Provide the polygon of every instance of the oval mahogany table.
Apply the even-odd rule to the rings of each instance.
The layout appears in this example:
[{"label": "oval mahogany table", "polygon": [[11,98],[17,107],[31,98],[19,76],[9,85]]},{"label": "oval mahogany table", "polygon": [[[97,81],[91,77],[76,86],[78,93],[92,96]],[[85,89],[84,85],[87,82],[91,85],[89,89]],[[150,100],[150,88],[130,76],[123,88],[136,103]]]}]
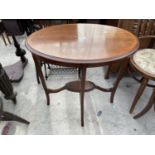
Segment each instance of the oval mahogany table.
[{"label": "oval mahogany table", "polygon": [[[133,54],[137,50],[139,46],[139,42],[136,36],[129,32],[125,30],[111,26],[107,26],[95,24],[67,24],[65,25],[53,26],[45,28],[34,33],[27,38],[26,44],[27,48],[31,51],[35,64],[37,72],[41,80],[47,99],[47,103],[49,106],[50,102],[49,93],[56,93],[65,89],[71,91],[80,93],[81,115],[81,126],[84,126],[84,94],[85,92],[93,90],[94,88],[105,92],[111,92],[111,102],[113,102],[114,94],[123,74],[126,69],[129,56]],[[71,67],[78,67],[81,72],[81,76],[79,81],[73,81],[68,83],[64,86],[58,89],[49,89],[46,84],[41,68],[41,61],[53,64]],[[106,89],[96,85],[90,81],[86,81],[86,69],[89,67],[96,67],[105,65],[122,60],[122,63],[117,79],[114,84],[114,87]]]}]

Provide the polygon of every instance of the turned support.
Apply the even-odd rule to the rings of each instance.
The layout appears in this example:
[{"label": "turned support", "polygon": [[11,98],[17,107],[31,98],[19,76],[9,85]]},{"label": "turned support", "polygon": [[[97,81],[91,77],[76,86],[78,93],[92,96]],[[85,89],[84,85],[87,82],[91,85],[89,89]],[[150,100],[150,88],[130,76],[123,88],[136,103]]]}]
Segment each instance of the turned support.
[{"label": "turned support", "polygon": [[19,43],[17,41],[15,36],[14,35],[12,36],[14,43],[14,45],[16,49],[16,56],[17,56],[21,57],[21,60],[24,64],[27,60],[25,56],[24,56],[26,53],[26,51],[20,47]]}]

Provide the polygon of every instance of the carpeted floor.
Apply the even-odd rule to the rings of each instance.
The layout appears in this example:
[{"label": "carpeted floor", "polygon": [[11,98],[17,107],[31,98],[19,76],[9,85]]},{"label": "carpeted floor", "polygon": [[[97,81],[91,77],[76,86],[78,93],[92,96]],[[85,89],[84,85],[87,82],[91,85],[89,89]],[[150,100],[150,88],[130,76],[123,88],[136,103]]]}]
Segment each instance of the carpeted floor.
[{"label": "carpeted floor", "polygon": [[[46,100],[44,92],[41,85],[38,85],[36,80],[34,64],[30,52],[26,48],[24,42],[26,36],[21,36],[17,38],[20,41],[21,45],[27,52],[26,57],[28,58],[29,62],[25,69],[24,79],[19,83],[14,83],[13,85],[15,90],[18,93],[17,98],[17,105],[12,104],[12,102],[7,100],[3,99],[4,105],[4,110],[11,112],[20,116],[26,119],[31,122],[29,126],[16,122],[12,122],[8,124],[8,122],[0,122],[0,130],[1,134],[11,134],[15,135],[26,134],[34,135],[63,134],[95,134],[99,135],[102,134],[109,135],[113,134],[117,135],[124,134],[155,134],[155,114],[153,110],[149,112],[143,117],[135,121],[129,113],[129,109],[131,105],[133,99],[138,88],[139,84],[129,77],[125,77],[121,82],[117,91],[115,98],[114,105],[110,104],[109,100],[110,94],[108,93],[103,93],[97,90],[87,93],[85,97],[85,126],[83,129],[80,125],[80,113],[79,94],[66,91],[63,91],[59,93],[50,95],[51,101],[51,105],[49,106],[46,105]],[[76,71],[72,72],[59,72],[51,71],[51,75],[47,81],[47,85],[53,88],[57,88],[64,85],[67,81],[74,80],[78,78]],[[100,85],[106,87],[111,87],[115,78],[114,76],[108,80],[104,80],[104,67],[97,67],[99,68],[88,69],[87,74],[87,79],[91,80]],[[3,66],[11,64],[19,60],[15,55],[15,49],[13,45],[5,46],[1,40],[0,43],[0,61],[3,65]],[[138,112],[144,107],[150,96],[151,90],[149,87],[144,93],[135,110],[134,115]],[[4,95],[0,93],[1,97]]]}]

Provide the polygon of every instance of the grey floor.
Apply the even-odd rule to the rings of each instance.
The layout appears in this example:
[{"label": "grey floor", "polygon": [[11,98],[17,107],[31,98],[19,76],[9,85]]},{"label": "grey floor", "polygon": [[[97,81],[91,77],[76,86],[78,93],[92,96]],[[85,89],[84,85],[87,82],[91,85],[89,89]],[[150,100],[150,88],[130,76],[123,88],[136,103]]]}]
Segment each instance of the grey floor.
[{"label": "grey floor", "polygon": [[[131,105],[133,99],[138,88],[139,84],[129,77],[126,77],[122,80],[116,93],[114,104],[110,104],[109,100],[110,94],[101,92],[97,90],[87,93],[85,97],[85,127],[82,128],[80,125],[80,113],[79,94],[67,91],[63,91],[59,93],[50,95],[51,101],[51,105],[49,106],[46,105],[46,100],[44,92],[42,86],[37,84],[35,74],[34,64],[30,53],[25,46],[25,36],[21,36],[23,37],[18,37],[22,47],[27,51],[26,57],[28,58],[29,62],[25,69],[24,79],[19,83],[13,83],[14,89],[18,94],[17,97],[18,102],[17,105],[13,105],[11,101],[4,100],[4,109],[11,112],[16,114],[30,121],[31,122],[29,126],[15,122],[12,123],[12,128],[9,134],[13,134],[17,135],[19,134],[42,135],[55,134],[53,135],[64,134],[94,134],[101,135],[99,134],[112,135],[120,135],[125,134],[129,135],[142,134],[155,134],[155,114],[152,108],[145,116],[144,116],[136,120],[132,119],[133,115],[129,114],[129,109]],[[51,72],[51,74],[47,82],[48,86],[53,88],[57,88],[64,85],[67,81],[76,80],[78,77],[76,72],[64,72],[63,74],[55,72]],[[94,81],[98,85],[106,87],[111,87],[115,78],[114,76],[108,80],[104,80],[104,76],[105,72],[103,66],[98,68],[94,68],[88,69],[87,74],[87,79]],[[20,59],[15,56],[15,49],[13,45],[5,46],[0,37],[0,61],[3,65],[3,66],[11,64]],[[147,88],[140,100],[135,110],[134,115],[138,112],[144,107],[148,100],[151,94],[152,89]],[[4,94],[0,94],[2,96]]]}]

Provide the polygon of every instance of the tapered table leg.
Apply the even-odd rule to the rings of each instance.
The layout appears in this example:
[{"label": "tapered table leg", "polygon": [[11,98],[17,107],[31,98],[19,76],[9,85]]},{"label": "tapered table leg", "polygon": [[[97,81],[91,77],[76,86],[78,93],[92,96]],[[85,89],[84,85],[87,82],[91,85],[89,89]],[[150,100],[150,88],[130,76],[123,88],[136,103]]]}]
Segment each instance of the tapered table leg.
[{"label": "tapered table leg", "polygon": [[80,98],[81,112],[81,125],[83,128],[84,124],[84,101],[85,89],[86,75],[86,69],[87,68],[84,67],[80,68],[81,72],[81,85]]},{"label": "tapered table leg", "polygon": [[114,86],[110,97],[110,101],[112,104],[114,100],[114,96],[116,92],[118,86],[120,82],[120,81],[125,73],[127,69],[128,65],[128,61],[129,63],[128,59],[124,59],[126,60],[123,60],[122,64],[121,64],[117,78],[114,84]]},{"label": "tapered table leg", "polygon": [[154,87],[153,92],[150,99],[148,104],[146,106],[141,112],[134,116],[134,119],[138,118],[142,116],[150,110],[154,104],[155,93],[155,89]]},{"label": "tapered table leg", "polygon": [[44,89],[47,100],[47,105],[50,105],[50,98],[48,89],[45,81],[44,76],[41,69],[41,62],[36,56],[32,55],[35,63],[37,73],[40,78],[42,85]]},{"label": "tapered table leg", "polygon": [[34,61],[36,74],[37,83],[40,84],[39,73],[38,74],[36,63]]}]

